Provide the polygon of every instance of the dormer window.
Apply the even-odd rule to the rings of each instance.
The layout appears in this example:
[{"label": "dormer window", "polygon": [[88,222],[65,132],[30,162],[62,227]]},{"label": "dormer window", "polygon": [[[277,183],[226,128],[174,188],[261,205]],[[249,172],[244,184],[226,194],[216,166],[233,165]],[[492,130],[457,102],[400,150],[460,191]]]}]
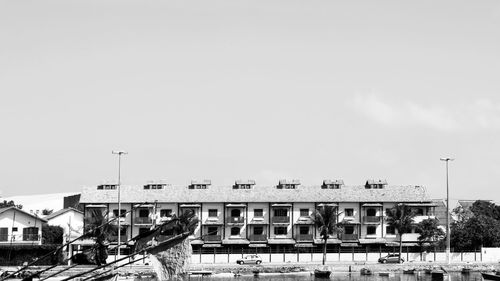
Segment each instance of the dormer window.
[{"label": "dormer window", "polygon": [[98,185],[97,188],[99,190],[110,190],[117,189],[117,184],[100,184],[102,185]]},{"label": "dormer window", "polygon": [[340,189],[344,184],[343,180],[324,180],[322,185],[321,188],[324,189]]},{"label": "dormer window", "polygon": [[233,186],[233,189],[252,189],[255,184],[255,181],[253,180],[249,180],[245,181],[237,180]]},{"label": "dormer window", "polygon": [[382,189],[387,185],[387,181],[385,180],[367,180],[365,184],[365,188],[368,189]]},{"label": "dormer window", "polygon": [[156,189],[165,189],[163,188],[167,185],[165,184],[147,184],[143,186],[145,190]]},{"label": "dormer window", "polygon": [[278,185],[277,186],[278,189],[295,189],[300,185],[300,181],[298,180],[286,181],[288,180],[280,180]]},{"label": "dormer window", "polygon": [[211,181],[210,180],[206,180],[200,181],[193,180],[189,186],[187,187],[190,189],[207,189],[207,187],[211,185]]}]

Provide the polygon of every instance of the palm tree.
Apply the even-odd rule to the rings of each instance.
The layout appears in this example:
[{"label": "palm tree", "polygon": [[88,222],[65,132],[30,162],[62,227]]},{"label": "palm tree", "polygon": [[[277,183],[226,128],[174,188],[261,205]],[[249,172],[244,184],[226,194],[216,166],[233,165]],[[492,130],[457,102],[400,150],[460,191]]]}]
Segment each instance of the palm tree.
[{"label": "palm tree", "polygon": [[410,233],[412,229],[413,223],[413,218],[417,215],[411,208],[406,205],[402,204],[396,204],[393,208],[386,210],[386,221],[388,225],[393,227],[394,229],[398,231],[399,239],[399,255],[400,259],[399,262],[401,262],[402,248],[402,235],[406,233]]},{"label": "palm tree", "polygon": [[108,255],[107,249],[109,245],[109,239],[111,235],[116,235],[117,231],[117,226],[108,222],[107,218],[102,214],[104,213],[100,210],[95,209],[91,211],[91,217],[87,219],[86,226],[86,233],[85,237],[91,238],[95,240],[95,244],[92,246],[92,250],[90,252],[89,260],[93,260],[97,265],[105,264],[107,259]]},{"label": "palm tree", "polygon": [[330,235],[332,235],[340,230],[340,228],[337,220],[338,216],[337,208],[333,205],[323,204],[318,208],[311,214],[311,218],[319,231],[320,235],[323,240],[323,257],[322,264],[325,265],[326,258],[327,240]]}]

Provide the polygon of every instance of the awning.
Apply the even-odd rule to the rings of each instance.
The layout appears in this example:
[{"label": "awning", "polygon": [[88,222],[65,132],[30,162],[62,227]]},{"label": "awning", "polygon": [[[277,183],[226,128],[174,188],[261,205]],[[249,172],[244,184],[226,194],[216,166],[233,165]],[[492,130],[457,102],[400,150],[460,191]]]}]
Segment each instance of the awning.
[{"label": "awning", "polygon": [[207,221],[203,222],[203,225],[223,225],[223,223],[219,221],[213,221],[205,220]]},{"label": "awning", "polygon": [[251,244],[247,247],[254,248],[262,248],[267,247],[267,244]]},{"label": "awning", "polygon": [[204,244],[204,241],[200,239],[195,239],[190,241],[191,245],[200,245]]},{"label": "awning", "polygon": [[246,207],[246,204],[226,204],[226,207]]},{"label": "awning", "polygon": [[222,242],[222,244],[238,244],[242,245],[240,244],[246,245],[250,244],[249,240],[241,238],[242,239],[224,239]]},{"label": "awning", "polygon": [[206,248],[218,248],[223,246],[220,244],[205,244],[201,247]]},{"label": "awning", "polygon": [[311,243],[298,243],[294,245],[296,248],[309,248],[316,247]]},{"label": "awning", "polygon": [[311,220],[299,220],[295,222],[295,225],[312,225],[315,223]]},{"label": "awning", "polygon": [[434,203],[403,203],[403,205],[411,207],[435,207],[438,205]]},{"label": "awning", "polygon": [[363,206],[361,207],[382,207],[383,205],[379,203],[366,203],[361,205]]},{"label": "awning", "polygon": [[297,242],[293,239],[287,238],[278,239],[274,238],[276,239],[268,239],[268,244],[294,244]]},{"label": "awning", "polygon": [[269,223],[263,220],[258,220],[260,221],[251,220],[253,221],[248,222],[248,224],[257,225],[265,225],[269,224]]},{"label": "awning", "polygon": [[344,247],[359,247],[361,246],[357,243],[341,243],[341,245],[339,246]]},{"label": "awning", "polygon": [[386,243],[386,239],[382,238],[376,238],[372,239],[359,239],[359,243],[362,244],[384,244]]},{"label": "awning", "polygon": [[137,204],[132,207],[136,208],[152,208],[155,206],[152,204]]},{"label": "awning", "polygon": [[334,207],[339,205],[335,203],[321,203],[316,206],[334,206]]},{"label": "awning", "polygon": [[[330,238],[331,239],[327,239],[327,244],[341,244],[342,242],[342,241],[338,239]],[[314,243],[317,244],[323,244],[324,242],[324,240],[322,239],[314,239]]]},{"label": "awning", "polygon": [[270,205],[273,207],[291,207],[292,205],[293,204],[279,203],[277,203],[275,204]]},{"label": "awning", "polygon": [[96,205],[90,204],[92,205],[85,205],[85,207],[92,208],[106,208],[107,206],[108,205],[100,204],[94,204]]},{"label": "awning", "polygon": [[344,220],[340,222],[341,224],[350,225],[355,225],[360,224],[360,222],[351,220]]},{"label": "awning", "polygon": [[199,207],[202,205],[198,204],[181,204],[180,207],[183,208],[192,208]]},{"label": "awning", "polygon": [[[411,242],[407,243],[403,242],[403,247],[405,247],[420,246],[418,245],[420,244]],[[386,242],[385,245],[388,246],[395,246],[399,247],[399,242],[398,242],[392,241],[394,242]]]}]

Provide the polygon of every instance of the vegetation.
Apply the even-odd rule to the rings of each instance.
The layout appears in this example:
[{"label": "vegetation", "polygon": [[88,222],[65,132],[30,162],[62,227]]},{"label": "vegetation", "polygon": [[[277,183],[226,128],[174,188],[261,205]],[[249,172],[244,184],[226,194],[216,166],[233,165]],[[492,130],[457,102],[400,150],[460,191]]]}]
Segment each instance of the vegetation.
[{"label": "vegetation", "polygon": [[398,204],[392,208],[387,210],[386,214],[387,218],[387,224],[393,227],[398,232],[399,240],[399,252],[400,258],[402,253],[402,238],[403,234],[411,232],[413,225],[413,219],[416,214],[411,208],[403,204]]},{"label": "vegetation", "polygon": [[103,214],[101,210],[96,209],[92,211],[90,218],[86,218],[86,233],[85,237],[94,239],[95,243],[92,248],[89,254],[88,259],[98,265],[105,264],[108,256],[108,252],[107,249],[109,245],[109,239],[111,235],[116,235],[117,231],[117,226],[113,224],[107,223],[107,218]]},{"label": "vegetation", "polygon": [[0,208],[4,208],[14,206],[18,208],[18,209],[22,209],[23,207],[22,205],[18,204],[16,205],[13,200],[8,201],[4,200],[3,202],[0,202]]},{"label": "vegetation", "polygon": [[322,238],[323,242],[323,255],[322,264],[325,265],[326,260],[326,256],[327,240],[329,236],[341,231],[341,227],[337,220],[338,216],[337,208],[334,206],[324,204],[313,212],[311,218],[316,226],[320,233],[320,237]]},{"label": "vegetation", "polygon": [[441,242],[445,236],[445,233],[442,228],[439,227],[439,221],[436,219],[430,218],[422,221],[416,226],[416,230],[420,235],[418,239],[420,245],[422,246],[425,244],[432,246],[437,244]]},{"label": "vegetation", "polygon": [[62,227],[58,226],[49,225],[45,223],[42,226],[42,243],[45,244],[62,244],[63,242],[63,237],[64,231]]},{"label": "vegetation", "polygon": [[46,215],[45,216],[49,215],[53,213],[53,209],[50,209],[46,208],[42,210],[42,215]]}]

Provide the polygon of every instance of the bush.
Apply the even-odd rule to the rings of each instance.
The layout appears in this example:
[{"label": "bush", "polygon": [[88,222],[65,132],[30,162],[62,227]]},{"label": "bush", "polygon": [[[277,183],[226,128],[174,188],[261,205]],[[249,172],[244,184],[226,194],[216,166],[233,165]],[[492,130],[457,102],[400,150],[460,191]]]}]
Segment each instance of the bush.
[{"label": "bush", "polygon": [[63,237],[64,231],[62,227],[58,226],[54,226],[46,224],[42,224],[42,243],[45,244],[62,244],[63,242]]},{"label": "bush", "polygon": [[[56,250],[60,245],[14,245],[10,246],[6,245],[2,245],[0,248],[0,265],[5,266],[9,265],[12,266],[19,266],[26,262],[30,263],[36,259]],[[57,252],[59,253],[52,254],[36,263],[36,265],[51,265],[60,263],[63,260],[61,251]]]}]

